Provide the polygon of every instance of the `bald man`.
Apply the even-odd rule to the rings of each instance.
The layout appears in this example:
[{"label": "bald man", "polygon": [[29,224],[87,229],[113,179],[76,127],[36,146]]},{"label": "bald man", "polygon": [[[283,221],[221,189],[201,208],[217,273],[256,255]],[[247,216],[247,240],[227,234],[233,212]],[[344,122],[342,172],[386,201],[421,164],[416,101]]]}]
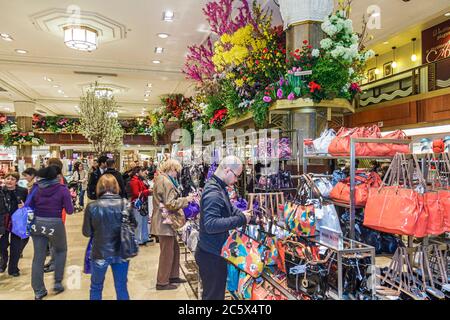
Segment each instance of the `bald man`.
[{"label": "bald man", "polygon": [[224,300],[227,275],[227,262],[220,256],[222,247],[228,236],[230,230],[240,227],[250,222],[252,216],[250,211],[242,212],[231,204],[226,187],[234,185],[237,181],[243,170],[243,166],[241,160],[234,156],[228,156],[221,161],[215,173],[207,183],[202,194],[201,204],[199,240],[195,256],[196,261],[198,265],[203,288],[202,300]]}]

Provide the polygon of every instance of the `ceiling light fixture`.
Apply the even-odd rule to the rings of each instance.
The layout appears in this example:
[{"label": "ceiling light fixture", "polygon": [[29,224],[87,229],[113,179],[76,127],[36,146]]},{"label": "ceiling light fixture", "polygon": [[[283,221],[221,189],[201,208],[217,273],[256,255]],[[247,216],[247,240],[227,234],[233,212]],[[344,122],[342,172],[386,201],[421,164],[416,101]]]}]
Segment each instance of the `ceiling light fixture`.
[{"label": "ceiling light fixture", "polygon": [[97,31],[91,28],[84,26],[68,26],[64,28],[64,42],[68,47],[76,50],[85,51],[92,51],[97,49],[97,39],[98,35]]},{"label": "ceiling light fixture", "polygon": [[152,84],[150,83],[148,83],[147,86],[148,88],[152,88]]},{"label": "ceiling light fixture", "polygon": [[170,10],[167,10],[163,12],[163,21],[170,22],[172,22],[174,18],[174,12]]},{"label": "ceiling light fixture", "polygon": [[450,12],[448,12],[443,15],[446,17],[450,17]]},{"label": "ceiling light fixture", "polygon": [[391,65],[394,70],[397,66],[396,57],[395,53],[396,47],[394,46],[392,47],[393,53],[393,63],[392,61]]},{"label": "ceiling light fixture", "polygon": [[26,50],[20,49],[16,49],[15,52],[21,54],[26,54],[29,52]]},{"label": "ceiling light fixture", "polygon": [[155,53],[158,54],[162,54],[164,52],[164,48],[160,47],[155,47]]},{"label": "ceiling light fixture", "polygon": [[412,38],[413,46],[413,52],[411,57],[411,61],[415,62],[416,60],[417,62],[417,55],[415,53],[415,44],[416,38]]},{"label": "ceiling light fixture", "polygon": [[44,76],[44,80],[49,81],[47,82],[51,82],[54,80],[48,77]]},{"label": "ceiling light fixture", "polygon": [[3,40],[8,41],[13,41],[13,38],[8,34],[4,33],[0,33],[0,36]]},{"label": "ceiling light fixture", "polygon": [[152,62],[155,64],[159,64],[162,62],[159,60],[153,60]]},{"label": "ceiling light fixture", "polygon": [[156,34],[159,35],[157,36],[163,39],[165,39],[169,37],[169,34],[165,33],[160,33]]},{"label": "ceiling light fixture", "polygon": [[145,97],[149,97],[150,95],[151,94],[147,93],[143,96]]},{"label": "ceiling light fixture", "polygon": [[390,43],[387,41],[386,41],[382,43],[386,45]]},{"label": "ceiling light fixture", "polygon": [[64,94],[64,91],[60,89],[59,91],[58,89],[58,93]]},{"label": "ceiling light fixture", "polygon": [[97,88],[96,90],[95,88],[95,93],[96,97],[102,99],[100,98],[111,99],[113,96],[113,90],[109,88]]},{"label": "ceiling light fixture", "polygon": [[145,97],[144,101],[147,102],[150,100],[146,98]]},{"label": "ceiling light fixture", "polygon": [[57,85],[53,85],[52,87],[55,88],[59,88],[61,86]]}]

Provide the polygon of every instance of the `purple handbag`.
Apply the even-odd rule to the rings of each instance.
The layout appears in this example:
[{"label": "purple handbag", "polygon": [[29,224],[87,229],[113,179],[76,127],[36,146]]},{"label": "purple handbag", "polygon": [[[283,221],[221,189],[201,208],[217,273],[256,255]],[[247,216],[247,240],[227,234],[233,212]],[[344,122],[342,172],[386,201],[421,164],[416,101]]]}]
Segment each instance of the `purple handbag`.
[{"label": "purple handbag", "polygon": [[245,199],[242,198],[238,199],[238,200],[234,202],[234,206],[240,210],[243,211],[247,210],[248,206],[248,202]]},{"label": "purple handbag", "polygon": [[194,202],[190,202],[187,207],[183,209],[186,220],[193,219],[195,219],[200,212],[200,207],[198,203]]},{"label": "purple handbag", "polygon": [[93,238],[91,237],[88,243],[85,254],[84,264],[84,268],[83,272],[86,274],[91,274],[91,260],[92,262],[91,256],[92,244],[92,240]]}]

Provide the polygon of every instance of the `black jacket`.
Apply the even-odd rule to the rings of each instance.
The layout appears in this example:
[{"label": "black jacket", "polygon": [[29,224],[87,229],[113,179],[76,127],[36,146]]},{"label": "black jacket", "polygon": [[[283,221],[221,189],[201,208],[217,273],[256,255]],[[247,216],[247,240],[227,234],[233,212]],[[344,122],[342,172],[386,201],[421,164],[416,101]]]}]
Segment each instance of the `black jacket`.
[{"label": "black jacket", "polygon": [[[93,237],[92,250],[92,259],[105,259],[111,257],[120,257],[120,244],[121,242],[120,233],[122,221],[122,213],[124,202],[119,195],[104,195],[97,200],[88,204],[85,210],[83,225],[83,235],[87,237]],[[135,226],[136,222],[131,212],[130,213],[130,217],[133,225]]]},{"label": "black jacket", "polygon": [[122,174],[115,169],[113,168],[107,168],[107,169],[104,174],[109,174],[113,175],[116,179],[119,185],[120,189],[120,196],[125,199],[127,198],[126,186],[123,178]]},{"label": "black jacket", "polygon": [[18,209],[18,205],[22,200],[25,204],[28,194],[28,189],[17,186],[15,190],[13,191],[8,190],[5,188],[0,189],[0,235],[4,234],[5,230],[9,227],[8,225],[10,220],[10,216]]},{"label": "black jacket", "polygon": [[228,231],[246,224],[246,217],[242,212],[231,204],[225,183],[220,179],[214,175],[207,183],[201,197],[201,204],[199,240],[198,245],[202,250],[215,255],[220,255],[222,247],[229,234]]},{"label": "black jacket", "polygon": [[87,195],[90,200],[96,200],[97,198],[96,191],[96,187],[99,180],[102,174],[99,168],[98,169],[91,173],[88,183]]}]

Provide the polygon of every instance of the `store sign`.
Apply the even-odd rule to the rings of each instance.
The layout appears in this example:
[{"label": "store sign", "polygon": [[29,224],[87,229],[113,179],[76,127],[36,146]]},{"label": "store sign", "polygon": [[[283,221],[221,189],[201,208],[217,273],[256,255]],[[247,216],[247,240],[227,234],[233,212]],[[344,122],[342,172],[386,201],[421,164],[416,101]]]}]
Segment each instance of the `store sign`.
[{"label": "store sign", "polygon": [[321,244],[328,246],[337,250],[342,250],[343,248],[343,237],[342,232],[339,232],[329,228],[321,226],[320,231],[320,240]]},{"label": "store sign", "polygon": [[450,57],[450,19],[446,21],[423,31],[422,32],[422,57],[423,63],[430,63]]}]

